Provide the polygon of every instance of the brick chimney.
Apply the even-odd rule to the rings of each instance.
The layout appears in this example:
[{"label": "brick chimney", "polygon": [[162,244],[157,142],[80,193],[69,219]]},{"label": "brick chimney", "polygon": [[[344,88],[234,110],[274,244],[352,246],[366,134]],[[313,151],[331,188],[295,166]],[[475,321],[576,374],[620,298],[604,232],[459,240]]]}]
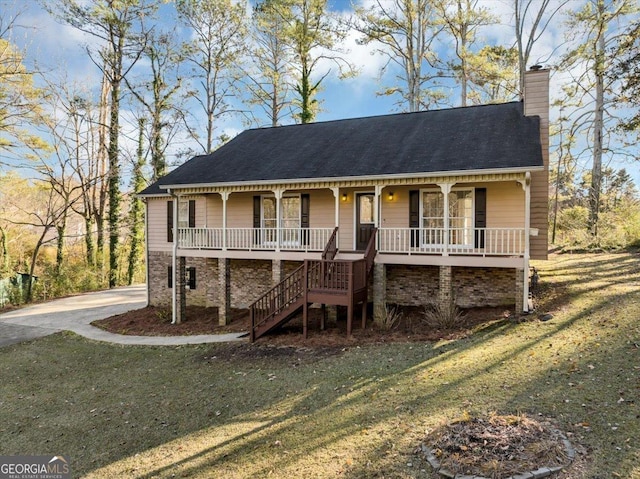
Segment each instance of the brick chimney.
[{"label": "brick chimney", "polygon": [[531,173],[531,206],[530,227],[539,229],[539,236],[530,238],[531,259],[547,259],[548,241],[548,218],[549,176],[549,69],[544,69],[539,65],[534,65],[525,73],[524,84],[524,115],[529,116],[538,116],[540,120],[540,137],[543,162],[545,167],[544,171],[536,171]]}]

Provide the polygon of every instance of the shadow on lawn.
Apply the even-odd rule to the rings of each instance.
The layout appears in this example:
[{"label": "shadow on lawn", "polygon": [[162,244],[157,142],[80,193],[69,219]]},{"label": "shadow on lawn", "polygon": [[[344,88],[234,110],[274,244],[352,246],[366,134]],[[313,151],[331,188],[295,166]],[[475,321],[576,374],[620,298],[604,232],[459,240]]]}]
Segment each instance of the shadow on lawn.
[{"label": "shadow on lawn", "polygon": [[[406,469],[406,462],[389,453],[390,448],[406,434],[416,446],[423,430],[404,431],[387,427],[400,417],[404,420],[458,415],[466,408],[513,413],[523,412],[553,418],[587,454],[579,476],[570,470],[562,477],[633,477],[639,449],[634,440],[638,411],[633,392],[637,385],[638,348],[629,339],[632,328],[629,318],[616,324],[615,307],[639,299],[637,290],[599,298],[587,308],[558,315],[548,323],[513,324],[507,321],[497,322],[462,340],[433,344],[398,345],[354,346],[311,362],[302,350],[296,358],[288,354],[256,364],[233,359],[222,364],[230,373],[249,369],[265,378],[261,390],[244,391],[255,400],[239,400],[231,417],[214,419],[178,432],[185,442],[195,432],[212,434],[220,428],[253,422],[260,424],[192,454],[148,469],[137,476],[142,478],[219,473],[231,465],[251,460],[251,477],[262,477],[294,466],[306,457],[349,438],[360,446],[362,455],[341,466],[341,476],[352,478],[364,478]],[[625,283],[624,276],[633,269],[627,255],[618,259],[592,262],[591,267],[575,266],[557,283],[568,288],[575,284],[575,276],[591,273],[597,276],[599,286],[579,285],[575,294],[585,298],[597,291]],[[114,451],[105,465],[145,450]],[[342,457],[327,458],[326,476],[334,475],[330,460],[344,462]],[[178,437],[168,435],[149,447],[159,446]],[[571,302],[569,298],[556,303],[568,308]],[[519,374],[524,370],[531,375],[524,381]],[[382,432],[364,437],[362,431]],[[630,399],[619,402],[621,391]],[[371,470],[372,459],[382,464]],[[295,450],[287,450],[288,444],[299,444]],[[212,348],[206,353],[213,356],[218,349]],[[277,378],[270,382],[269,373]]]}]

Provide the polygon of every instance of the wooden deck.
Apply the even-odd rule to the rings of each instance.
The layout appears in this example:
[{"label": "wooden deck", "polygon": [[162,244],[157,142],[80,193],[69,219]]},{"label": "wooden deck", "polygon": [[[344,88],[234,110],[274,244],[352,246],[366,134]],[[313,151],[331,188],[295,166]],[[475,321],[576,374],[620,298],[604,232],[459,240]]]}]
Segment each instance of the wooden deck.
[{"label": "wooden deck", "polygon": [[324,305],[341,305],[347,307],[347,335],[351,336],[354,309],[358,303],[362,303],[362,328],[366,322],[366,306],[368,298],[368,282],[376,252],[375,247],[375,230],[372,236],[362,259],[354,260],[334,260],[337,251],[335,240],[337,233],[337,227],[324,250],[322,260],[305,260],[303,264],[280,283],[268,291],[250,306],[251,322],[251,331],[250,336],[252,341],[285,323],[302,310],[303,314],[303,333],[306,339],[308,328],[308,308],[310,304],[316,303]]}]

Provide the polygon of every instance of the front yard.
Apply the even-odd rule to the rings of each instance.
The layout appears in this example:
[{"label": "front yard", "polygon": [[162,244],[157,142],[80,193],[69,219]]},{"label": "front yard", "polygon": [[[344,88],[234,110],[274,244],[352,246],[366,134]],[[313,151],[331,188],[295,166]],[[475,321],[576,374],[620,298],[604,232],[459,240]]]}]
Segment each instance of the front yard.
[{"label": "front yard", "polygon": [[426,461],[416,451],[427,431],[465,414],[498,412],[548,418],[566,434],[577,450],[576,462],[558,477],[575,479],[615,477],[640,479],[640,255],[627,253],[611,255],[560,255],[538,264],[541,278],[540,313],[553,313],[551,321],[540,321],[534,314],[519,324],[508,319],[488,321],[467,338],[435,342],[358,344],[357,340],[345,346],[288,346],[270,344],[268,338],[253,345],[245,343],[167,348],[123,347],[89,341],[71,334],[59,334],[28,343],[0,349],[0,452],[5,455],[54,454],[70,456],[74,477],[149,477],[400,478],[435,477]]}]

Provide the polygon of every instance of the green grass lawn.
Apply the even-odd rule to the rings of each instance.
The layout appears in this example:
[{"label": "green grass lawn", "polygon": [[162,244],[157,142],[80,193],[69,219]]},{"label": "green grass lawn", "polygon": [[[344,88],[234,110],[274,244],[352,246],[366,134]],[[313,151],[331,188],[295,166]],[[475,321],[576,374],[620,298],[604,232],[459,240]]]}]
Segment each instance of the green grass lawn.
[{"label": "green grass lawn", "polygon": [[427,431],[464,413],[520,413],[551,418],[578,449],[577,464],[558,478],[640,478],[640,257],[636,254],[609,255],[561,255],[537,264],[541,277],[540,312],[552,312],[555,318],[544,323],[532,317],[519,324],[506,320],[489,324],[465,339],[435,343],[386,344],[315,350],[268,347],[268,338],[254,346],[245,343],[167,348],[123,347],[94,342],[66,333],[0,349],[0,454],[54,454],[70,456],[74,477],[325,478],[433,478],[428,464],[414,452]]}]

